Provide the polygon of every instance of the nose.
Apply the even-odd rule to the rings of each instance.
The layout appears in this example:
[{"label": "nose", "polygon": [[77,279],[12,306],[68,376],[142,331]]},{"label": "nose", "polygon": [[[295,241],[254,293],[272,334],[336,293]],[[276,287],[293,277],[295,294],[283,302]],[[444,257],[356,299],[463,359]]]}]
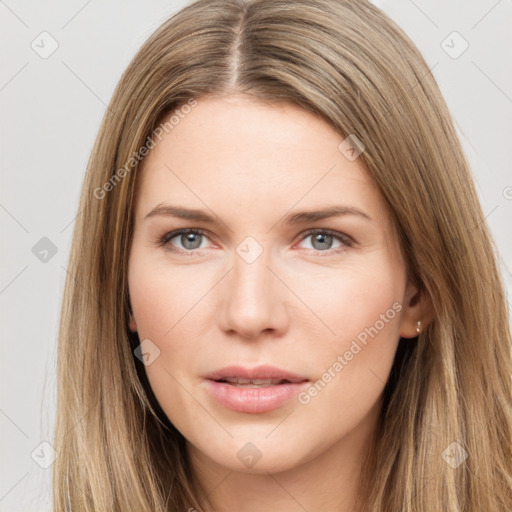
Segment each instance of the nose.
[{"label": "nose", "polygon": [[223,331],[232,335],[236,334],[241,337],[255,339],[266,333],[275,336],[283,334],[288,327],[289,318],[286,306],[286,288],[282,281],[276,277],[275,271],[266,250],[255,261],[249,262],[235,253],[233,259],[233,267],[222,283],[219,315],[218,320]]}]

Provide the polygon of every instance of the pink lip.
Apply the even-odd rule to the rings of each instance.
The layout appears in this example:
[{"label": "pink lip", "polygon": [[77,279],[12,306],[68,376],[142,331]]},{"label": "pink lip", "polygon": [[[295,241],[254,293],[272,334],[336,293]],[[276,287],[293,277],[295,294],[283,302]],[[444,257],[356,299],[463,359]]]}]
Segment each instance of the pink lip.
[{"label": "pink lip", "polygon": [[[247,368],[232,366],[212,372],[205,377],[208,389],[214,399],[222,405],[232,410],[247,413],[264,413],[275,409],[283,405],[299,393],[308,383],[308,379],[272,366],[261,366],[254,368]],[[263,379],[285,380],[289,382],[271,386],[256,388],[244,388],[218,381],[224,378]]]}]

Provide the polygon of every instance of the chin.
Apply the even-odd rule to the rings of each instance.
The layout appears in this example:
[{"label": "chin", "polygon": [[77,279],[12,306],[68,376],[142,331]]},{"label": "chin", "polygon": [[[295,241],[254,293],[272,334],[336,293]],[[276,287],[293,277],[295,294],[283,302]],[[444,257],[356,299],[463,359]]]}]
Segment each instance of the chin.
[{"label": "chin", "polygon": [[314,456],[314,448],[309,453],[303,443],[300,453],[297,449],[297,439],[293,436],[287,436],[292,442],[288,445],[283,442],[283,437],[276,436],[273,440],[255,436],[251,442],[251,436],[244,436],[243,439],[231,439],[212,452],[211,445],[203,450],[195,446],[203,455],[209,458],[216,464],[234,472],[253,474],[277,473],[287,471],[299,466]]}]

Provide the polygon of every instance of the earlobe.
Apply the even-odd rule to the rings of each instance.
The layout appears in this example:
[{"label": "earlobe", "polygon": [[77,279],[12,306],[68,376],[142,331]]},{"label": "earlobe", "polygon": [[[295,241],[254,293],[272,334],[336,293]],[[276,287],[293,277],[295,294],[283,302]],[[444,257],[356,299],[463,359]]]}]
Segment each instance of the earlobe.
[{"label": "earlobe", "polygon": [[132,332],[136,332],[137,331],[137,327],[133,314],[131,314],[130,317],[129,324],[129,328]]},{"label": "earlobe", "polygon": [[432,319],[432,306],[430,298],[426,294],[419,291],[416,286],[410,283],[405,296],[405,307],[402,316],[400,326],[400,337],[405,338],[415,338],[421,333]]}]

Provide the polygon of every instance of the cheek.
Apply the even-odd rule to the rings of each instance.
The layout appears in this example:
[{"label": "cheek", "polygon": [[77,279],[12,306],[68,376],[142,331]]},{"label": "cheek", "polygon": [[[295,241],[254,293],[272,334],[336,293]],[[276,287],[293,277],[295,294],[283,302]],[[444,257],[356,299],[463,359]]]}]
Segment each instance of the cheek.
[{"label": "cheek", "polygon": [[364,340],[366,329],[374,327],[386,337],[392,332],[398,335],[399,313],[402,308],[401,301],[403,297],[402,277],[383,262],[375,262],[374,266],[369,264],[363,269],[348,266],[336,272],[331,270],[310,280],[301,280],[294,290],[298,297],[302,297],[304,302],[317,315],[317,323],[322,329],[317,331],[323,336],[323,348],[341,349],[361,334],[360,339]]},{"label": "cheek", "polygon": [[179,267],[168,262],[160,256],[156,257],[136,248],[130,259],[128,277],[131,304],[140,341],[148,339],[155,344],[159,352],[158,359],[144,368],[155,391],[178,385],[171,377],[176,377],[180,383],[189,378],[199,362],[204,359],[205,340],[211,339],[210,333],[215,328],[216,310],[212,299],[213,294],[207,292],[213,289],[218,276],[209,268],[199,269],[193,265]]},{"label": "cheek", "polygon": [[199,310],[194,307],[205,293],[206,280],[201,278],[198,272],[193,270],[192,266],[178,269],[154,259],[140,255],[135,252],[130,260],[128,279],[131,303],[140,339],[145,338],[165,339],[173,336],[176,329],[188,323],[181,321],[190,315],[196,315]]},{"label": "cheek", "polygon": [[316,280],[314,286],[305,287],[305,282],[300,291],[307,299],[307,303],[329,329],[320,324],[322,328],[317,330],[316,342],[305,348],[309,351],[309,364],[317,384],[306,391],[301,402],[305,405],[311,403],[316,410],[326,412],[322,420],[345,425],[347,409],[353,414],[352,419],[362,418],[379,397],[389,376],[399,340],[400,315],[403,308],[400,292],[405,276],[389,267],[383,259],[362,269],[347,267],[336,273],[331,273],[322,280]]},{"label": "cheek", "polygon": [[200,343],[195,342],[202,339],[201,328],[212,321],[205,318],[206,313],[199,303],[204,295],[206,277],[202,279],[195,273],[190,271],[192,267],[180,269],[162,266],[161,262],[153,262],[150,257],[143,257],[135,252],[130,257],[128,277],[131,305],[136,322],[139,341],[152,340],[150,346],[154,354],[150,364],[145,364],[145,371],[154,394],[165,412],[179,430],[201,415],[195,402],[188,399],[181,386],[186,383],[189,372],[201,357]]}]

